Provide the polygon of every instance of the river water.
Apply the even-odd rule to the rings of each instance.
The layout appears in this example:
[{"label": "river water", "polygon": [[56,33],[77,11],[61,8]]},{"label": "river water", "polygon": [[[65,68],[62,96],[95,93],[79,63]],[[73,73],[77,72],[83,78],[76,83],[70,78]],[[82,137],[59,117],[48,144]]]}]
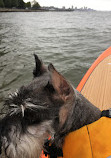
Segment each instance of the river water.
[{"label": "river water", "polygon": [[88,69],[97,57],[106,49],[111,45],[111,12],[38,12],[32,13],[0,13],[0,105],[2,105],[3,100],[12,90],[12,92],[16,89],[22,85],[27,83],[32,80],[32,72],[34,65],[34,61],[33,54],[36,53],[43,60],[45,64],[53,63],[56,68],[76,87]]}]

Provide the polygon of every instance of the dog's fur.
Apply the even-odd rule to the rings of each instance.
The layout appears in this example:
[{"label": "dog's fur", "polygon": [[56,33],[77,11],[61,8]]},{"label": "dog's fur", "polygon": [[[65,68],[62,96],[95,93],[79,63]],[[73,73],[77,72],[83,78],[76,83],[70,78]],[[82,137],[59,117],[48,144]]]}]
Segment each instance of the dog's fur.
[{"label": "dog's fur", "polygon": [[5,152],[5,157],[12,158],[39,158],[40,155],[43,148],[44,141],[49,137],[49,135],[54,136],[53,144],[54,142],[57,147],[62,147],[63,141],[64,143],[64,138],[69,132],[74,131],[80,128],[85,125],[89,124],[97,120],[101,117],[101,111],[93,105],[86,99],[75,89],[71,85],[61,74],[57,72],[57,71],[51,63],[47,69],[40,59],[34,54],[35,58],[36,66],[33,72],[34,77],[33,81],[29,85],[21,87],[18,91],[13,94],[10,94],[8,100],[7,98],[4,105],[6,112],[6,114],[0,122],[0,134],[1,140],[0,138],[1,150]]}]

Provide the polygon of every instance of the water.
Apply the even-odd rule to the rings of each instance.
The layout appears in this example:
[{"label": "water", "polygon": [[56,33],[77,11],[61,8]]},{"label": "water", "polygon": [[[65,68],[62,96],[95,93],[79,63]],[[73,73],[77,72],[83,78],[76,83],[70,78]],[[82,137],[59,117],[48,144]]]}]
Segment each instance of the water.
[{"label": "water", "polygon": [[0,13],[0,105],[2,105],[3,100],[9,92],[13,91],[22,85],[29,83],[32,79],[32,70],[34,66],[34,62],[33,53],[37,53],[42,59],[46,64],[53,63],[56,68],[76,87],[84,75],[87,70],[96,58],[106,49],[111,45],[111,12],[37,12],[33,13]]}]

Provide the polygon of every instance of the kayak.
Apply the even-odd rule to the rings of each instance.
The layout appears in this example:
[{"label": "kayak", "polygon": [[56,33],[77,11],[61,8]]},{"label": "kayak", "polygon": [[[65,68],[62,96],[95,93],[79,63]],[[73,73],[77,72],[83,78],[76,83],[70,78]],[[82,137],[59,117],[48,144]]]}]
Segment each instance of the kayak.
[{"label": "kayak", "polygon": [[77,90],[83,94],[91,103],[97,107],[102,110],[105,110],[111,108],[111,74],[111,47],[110,47],[100,55],[92,65],[87,72],[79,84],[77,88]]},{"label": "kayak", "polygon": [[[89,125],[83,127],[76,131],[72,132],[66,136],[64,145],[63,146],[63,158],[110,158],[111,156],[111,118],[102,117],[97,121]],[[111,47],[110,47],[100,55],[95,61],[89,69],[79,84],[77,88],[78,91],[82,93],[90,102],[101,110],[105,110],[111,108]],[[46,158],[43,154],[41,158]]]}]

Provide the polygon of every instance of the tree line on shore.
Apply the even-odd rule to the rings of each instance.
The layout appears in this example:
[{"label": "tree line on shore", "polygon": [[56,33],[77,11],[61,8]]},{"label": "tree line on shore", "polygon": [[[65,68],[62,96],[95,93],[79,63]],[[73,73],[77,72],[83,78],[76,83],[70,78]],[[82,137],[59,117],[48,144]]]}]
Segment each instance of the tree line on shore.
[{"label": "tree line on shore", "polygon": [[40,4],[34,0],[34,5],[33,3],[32,7],[30,2],[25,3],[24,0],[0,0],[0,8],[11,8],[24,9],[26,8],[31,9],[40,9]]}]

